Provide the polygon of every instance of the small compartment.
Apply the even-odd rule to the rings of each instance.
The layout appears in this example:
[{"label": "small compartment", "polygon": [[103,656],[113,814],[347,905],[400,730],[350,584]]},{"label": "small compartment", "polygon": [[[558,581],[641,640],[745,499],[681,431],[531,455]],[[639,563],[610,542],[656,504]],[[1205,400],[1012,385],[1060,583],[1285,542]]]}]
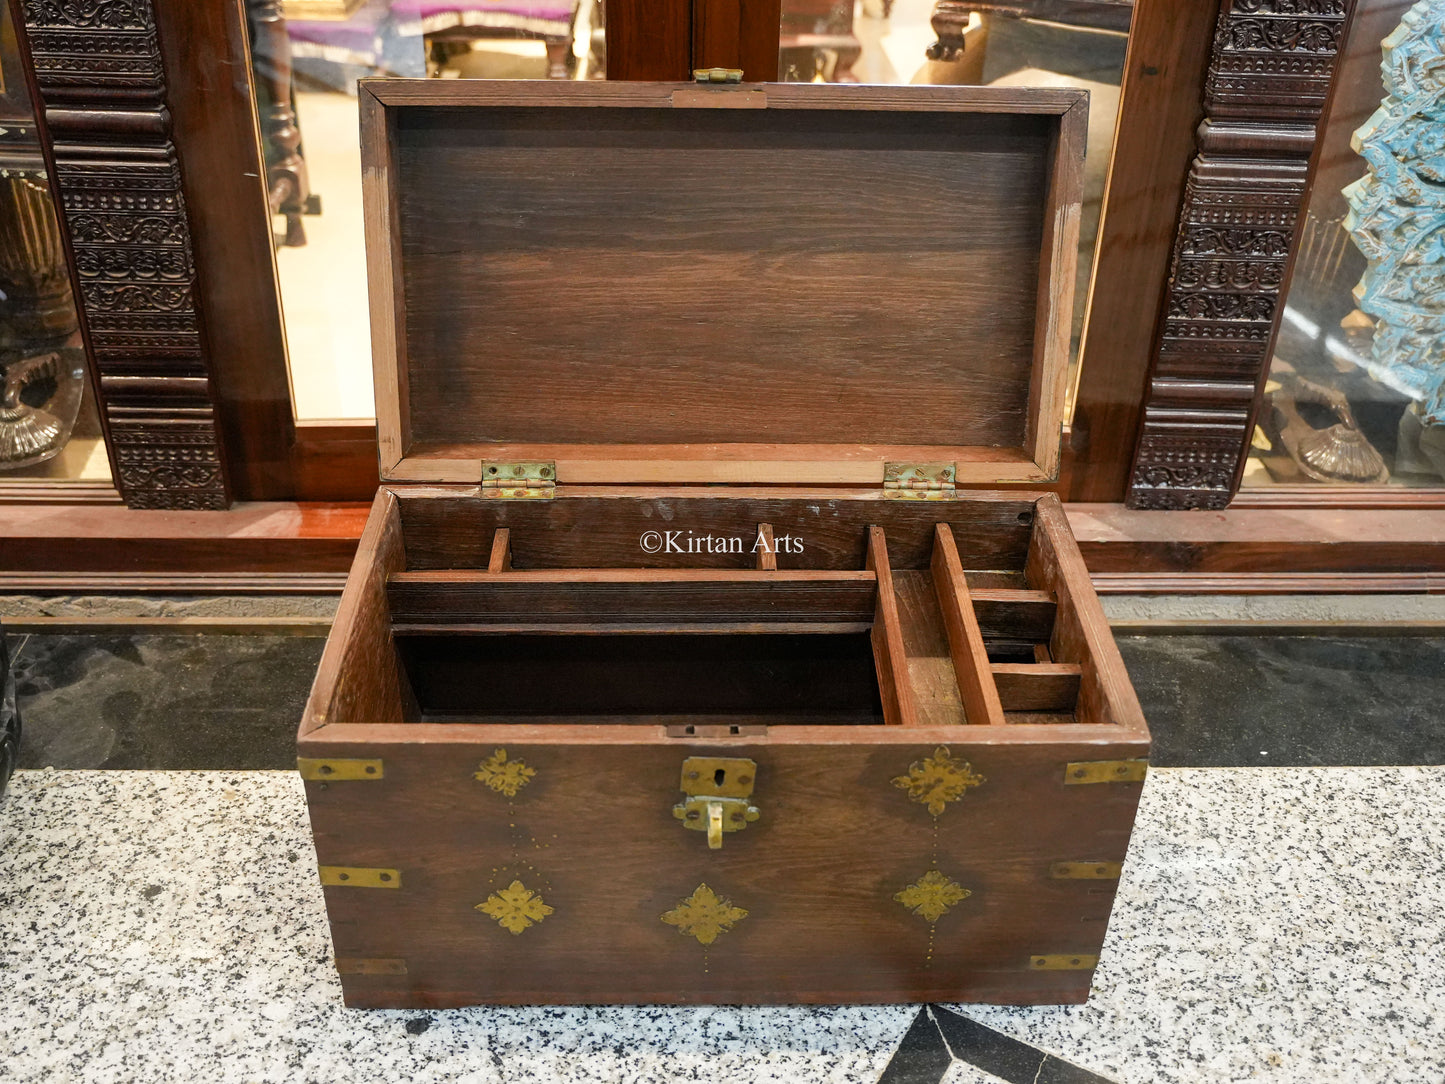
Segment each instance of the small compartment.
[{"label": "small compartment", "polygon": [[[1075,723],[1081,667],[1073,663],[1053,663],[1051,651],[1058,614],[1058,601],[1053,590],[996,585],[1009,577],[969,574],[949,523],[936,523],[929,570],[896,570],[891,575],[900,628],[899,645],[913,701],[910,710],[917,725],[1037,723]],[[1050,582],[1036,562],[1025,566],[1023,582]]]},{"label": "small compartment", "polygon": [[653,633],[449,635],[400,636],[398,646],[424,721],[637,723],[669,726],[710,725],[749,727],[785,724],[880,724],[883,720],[868,633]]}]

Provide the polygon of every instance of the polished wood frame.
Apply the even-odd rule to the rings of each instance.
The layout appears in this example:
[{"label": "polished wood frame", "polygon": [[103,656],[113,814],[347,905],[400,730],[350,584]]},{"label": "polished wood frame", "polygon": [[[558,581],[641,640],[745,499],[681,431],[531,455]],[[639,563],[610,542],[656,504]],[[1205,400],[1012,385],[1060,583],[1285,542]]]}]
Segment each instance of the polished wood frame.
[{"label": "polished wood frame", "polygon": [[[35,89],[46,161],[60,193],[57,201],[119,495],[133,508],[217,509],[233,500],[368,498],[378,483],[374,424],[297,424],[293,419],[256,108],[250,89],[248,29],[240,0],[135,0],[118,23],[83,6],[42,5],[10,0]],[[105,500],[107,495],[69,483],[8,487],[1,500]],[[109,198],[122,201],[120,210],[96,210]]]},{"label": "polished wood frame", "polygon": [[27,58],[43,151],[57,196],[56,208],[66,246],[79,323],[95,382],[117,488],[132,508],[223,509],[231,500],[227,466],[221,445],[211,358],[202,305],[203,291],[192,256],[192,231],[167,102],[167,84],[154,13],[146,3],[105,8],[11,2],[21,49]]},{"label": "polished wood frame", "polygon": [[[213,333],[207,348],[222,454],[231,474],[233,493],[240,499],[360,499],[375,490],[375,428],[368,424],[297,425],[292,416],[259,140],[236,140],[235,131],[258,132],[254,101],[236,83],[217,80],[218,71],[250,70],[245,20],[239,0],[151,0],[182,184],[192,225],[190,244],[198,281],[201,314]],[[1150,139],[1124,140],[1118,149],[1109,201],[1134,206],[1144,186],[1151,214],[1171,203],[1170,185],[1150,179],[1160,176],[1157,133],[1192,127],[1194,117],[1180,114],[1176,103],[1197,96],[1198,73],[1177,55],[1190,47],[1189,24],[1164,0],[1141,0],[1129,63],[1121,131],[1149,131]],[[1129,427],[1143,381],[1129,376],[1147,363],[1136,342],[1091,332],[1085,343],[1079,414],[1063,462],[1064,494],[1076,499],[1117,499],[1121,494],[1130,434],[1120,440],[1118,431]],[[1138,288],[1151,275],[1162,275],[1168,225],[1155,226],[1154,261],[1139,256],[1137,241],[1106,214],[1100,249],[1098,277],[1127,282],[1131,288],[1108,291],[1124,311],[1120,315],[1097,297],[1091,327],[1117,329],[1139,321]],[[624,75],[629,54],[663,57],[668,34],[637,36],[629,52],[629,27],[644,16],[653,29],[670,27],[659,11],[678,12],[676,3],[647,14],[625,5],[609,9],[609,26],[622,36],[612,47],[610,63]],[[671,31],[733,24],[692,12]],[[762,17],[744,12],[737,25],[757,29]],[[760,56],[757,35],[742,34],[738,40]],[[1189,151],[1174,148],[1181,175]],[[708,61],[731,67],[728,56],[709,54]]]},{"label": "polished wood frame", "polygon": [[[151,513],[141,517],[120,506],[0,505],[0,536],[4,541],[0,593],[71,594],[338,594],[369,513],[367,503],[309,504],[265,502],[237,505],[224,513]],[[1291,509],[1233,507],[1222,512],[1163,513],[1128,509],[1116,503],[1065,505],[1067,519],[1100,594],[1445,593],[1445,509],[1379,507],[1364,519],[1331,508]]]}]

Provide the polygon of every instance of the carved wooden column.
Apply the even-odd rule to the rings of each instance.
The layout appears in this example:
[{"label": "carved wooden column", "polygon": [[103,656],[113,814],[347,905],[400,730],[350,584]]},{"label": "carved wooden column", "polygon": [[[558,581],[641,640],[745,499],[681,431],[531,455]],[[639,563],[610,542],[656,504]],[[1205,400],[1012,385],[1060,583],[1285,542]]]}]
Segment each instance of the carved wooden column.
[{"label": "carved wooden column", "polygon": [[190,231],[165,99],[166,90],[151,0],[23,0],[20,5],[52,150],[61,221],[72,247],[81,321],[93,357],[120,489],[128,505],[138,508],[219,509],[230,503],[199,310]]},{"label": "carved wooden column", "polygon": [[1188,180],[1178,226],[1160,332],[1145,397],[1143,422],[1127,497],[1131,508],[1224,508],[1234,494],[1248,449],[1256,394],[1264,379],[1280,313],[1285,272],[1302,213],[1317,125],[1325,105],[1352,0],[1225,0],[1218,20],[1194,162]]}]

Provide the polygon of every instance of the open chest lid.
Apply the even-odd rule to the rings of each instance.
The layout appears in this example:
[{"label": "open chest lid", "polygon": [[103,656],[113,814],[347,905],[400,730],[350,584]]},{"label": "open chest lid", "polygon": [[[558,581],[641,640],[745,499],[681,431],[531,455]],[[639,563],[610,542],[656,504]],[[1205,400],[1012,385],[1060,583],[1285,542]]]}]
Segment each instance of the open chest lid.
[{"label": "open chest lid", "polygon": [[1057,474],[1076,258],[1088,98],[1077,90],[750,84],[726,86],[651,83],[371,80],[361,82],[363,184],[382,480],[471,483],[526,470],[562,484],[673,483],[874,484],[915,473],[918,486],[1048,480]]}]

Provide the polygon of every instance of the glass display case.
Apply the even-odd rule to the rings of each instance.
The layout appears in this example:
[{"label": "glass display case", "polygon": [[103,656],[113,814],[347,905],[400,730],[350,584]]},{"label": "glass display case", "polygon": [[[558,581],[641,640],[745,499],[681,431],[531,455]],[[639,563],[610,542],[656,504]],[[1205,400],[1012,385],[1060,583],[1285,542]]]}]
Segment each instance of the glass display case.
[{"label": "glass display case", "polygon": [[1361,0],[1340,61],[1333,101],[1320,130],[1317,161],[1243,485],[1255,488],[1283,484],[1424,487],[1445,485],[1445,244],[1445,4],[1438,0]]},{"label": "glass display case", "polygon": [[[1132,0],[877,0],[782,0],[779,78],[785,81],[819,81],[903,84],[1073,87],[1090,92],[1088,137],[1071,344],[1070,409],[1078,374],[1078,356],[1093,269],[1093,257],[1113,147],[1133,5]],[[857,193],[861,213],[867,214],[867,193]]]},{"label": "glass display case", "polygon": [[0,6],[0,498],[52,482],[108,484],[111,476],[106,446],[86,368],[86,360],[73,297],[66,255],[9,6]]},{"label": "glass display case", "polygon": [[297,422],[370,419],[374,411],[363,233],[356,80],[377,77],[584,79],[605,78],[601,0],[247,0],[257,101],[276,242],[276,271],[280,287],[294,411]]}]

